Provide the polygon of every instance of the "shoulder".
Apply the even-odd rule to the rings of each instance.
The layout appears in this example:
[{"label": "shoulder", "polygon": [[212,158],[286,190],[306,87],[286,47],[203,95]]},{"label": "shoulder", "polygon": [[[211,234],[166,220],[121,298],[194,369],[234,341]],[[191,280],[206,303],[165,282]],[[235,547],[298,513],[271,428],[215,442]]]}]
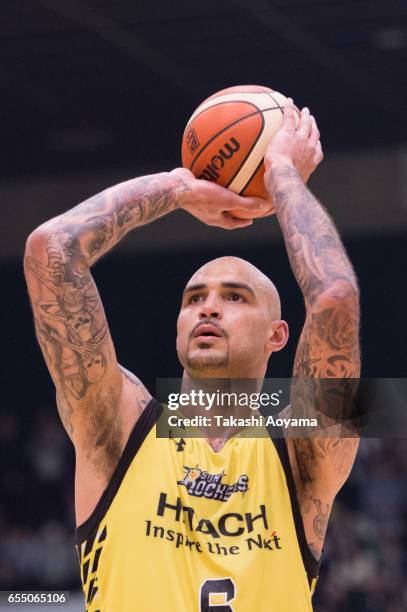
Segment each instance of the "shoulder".
[{"label": "shoulder", "polygon": [[109,401],[109,411],[105,410],[107,398],[102,403],[104,407],[98,419],[96,412],[92,424],[86,423],[87,431],[74,443],[76,457],[75,480],[75,501],[77,521],[80,522],[89,515],[108,484],[122,457],[131,433],[142,416],[152,397],[146,388],[136,376],[124,367],[119,365],[123,380],[121,392],[115,407]]}]

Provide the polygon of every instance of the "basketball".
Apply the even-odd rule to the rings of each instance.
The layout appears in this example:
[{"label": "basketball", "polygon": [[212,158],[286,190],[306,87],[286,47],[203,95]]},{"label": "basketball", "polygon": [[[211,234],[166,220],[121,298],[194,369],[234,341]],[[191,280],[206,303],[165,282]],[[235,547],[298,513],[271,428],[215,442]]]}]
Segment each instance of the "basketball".
[{"label": "basketball", "polygon": [[[270,199],[264,185],[264,154],[271,139],[281,126],[283,119],[283,109],[288,99],[282,94],[267,87],[254,85],[243,85],[224,89],[211,96],[201,103],[190,118],[185,129],[182,142],[182,163],[184,167],[190,169],[197,178],[213,181],[243,196],[247,195]],[[258,215],[242,210],[233,212],[233,216],[244,218],[251,218]],[[269,211],[257,216],[265,216],[275,213],[272,204]]]}]

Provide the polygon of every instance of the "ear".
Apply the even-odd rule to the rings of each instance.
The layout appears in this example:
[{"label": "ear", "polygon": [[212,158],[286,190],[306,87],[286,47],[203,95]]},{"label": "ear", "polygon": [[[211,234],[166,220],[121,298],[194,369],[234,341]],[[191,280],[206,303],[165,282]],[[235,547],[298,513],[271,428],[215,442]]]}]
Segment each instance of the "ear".
[{"label": "ear", "polygon": [[271,353],[279,351],[284,348],[288,340],[289,336],[289,330],[287,322],[283,320],[277,320],[273,321],[269,335],[266,341],[266,350],[270,357]]}]

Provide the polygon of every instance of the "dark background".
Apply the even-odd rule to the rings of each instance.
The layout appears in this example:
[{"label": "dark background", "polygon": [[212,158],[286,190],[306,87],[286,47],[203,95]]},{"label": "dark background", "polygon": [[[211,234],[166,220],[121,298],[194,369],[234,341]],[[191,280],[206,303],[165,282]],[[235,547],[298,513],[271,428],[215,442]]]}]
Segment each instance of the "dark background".
[{"label": "dark background", "polygon": [[[22,270],[22,258],[26,236],[40,223],[116,181],[178,166],[181,135],[192,110],[215,90],[241,83],[265,84],[294,97],[297,104],[310,106],[319,123],[326,159],[310,185],[334,216],[359,279],[361,291],[363,376],[373,377],[406,377],[406,314],[407,141],[405,65],[407,58],[407,6],[405,1],[253,0],[170,4],[165,2],[21,0],[0,8],[2,155],[0,189],[2,217],[0,251],[2,343],[0,430],[0,588],[79,588],[72,538],[73,452],[56,415],[53,388],[35,339]],[[273,357],[268,375],[289,376],[304,314],[301,295],[294,281],[275,218],[263,220],[246,230],[228,233],[203,227],[182,212],[133,233],[120,248],[103,259],[94,269],[121,364],[134,371],[154,393],[154,378],[180,376],[175,350],[175,325],[181,290],[195,269],[209,259],[228,253],[244,257],[270,275],[277,285],[291,333],[287,349]],[[352,477],[338,497],[328,533],[324,562],[315,600],[317,611],[400,612],[407,609],[406,574],[406,441],[364,440]]]},{"label": "dark background", "polygon": [[[179,0],[174,4],[159,0],[133,3],[127,0],[64,0],[17,0],[2,10],[2,92],[0,111],[3,118],[2,143],[7,154],[2,167],[10,173],[63,170],[73,167],[99,167],[103,164],[125,164],[142,154],[146,163],[154,166],[176,162],[177,146],[187,118],[204,97],[230,84],[249,83],[269,84],[282,92],[291,92],[299,105],[309,105],[318,117],[325,147],[351,148],[404,143],[406,139],[405,106],[406,102],[405,77],[407,7],[404,0],[226,0],[195,3]],[[78,151],[88,145],[93,154],[79,156]]]}]

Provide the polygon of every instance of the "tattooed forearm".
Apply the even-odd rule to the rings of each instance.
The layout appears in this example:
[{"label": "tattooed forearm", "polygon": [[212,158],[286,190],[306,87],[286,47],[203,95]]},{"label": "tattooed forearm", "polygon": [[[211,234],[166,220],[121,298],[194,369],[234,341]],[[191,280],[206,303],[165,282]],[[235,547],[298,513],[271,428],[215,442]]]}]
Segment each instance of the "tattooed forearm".
[{"label": "tattooed forearm", "polygon": [[324,291],[332,286],[338,281],[344,281],[345,286],[357,286],[355,274],[333,223],[326,211],[307,188],[298,173],[294,168],[288,166],[274,168],[267,175],[267,186],[272,196],[278,218],[284,237],[288,254],[293,271],[307,301],[311,303]]},{"label": "tattooed forearm", "polygon": [[75,238],[81,250],[82,255],[88,265],[92,265],[103,255],[117,244],[130,230],[150,222],[176,209],[179,205],[181,194],[190,189],[180,177],[170,173],[162,173],[131,180],[112,187],[86,201],[60,216],[46,223],[42,227],[44,231],[61,231],[71,238]]}]

